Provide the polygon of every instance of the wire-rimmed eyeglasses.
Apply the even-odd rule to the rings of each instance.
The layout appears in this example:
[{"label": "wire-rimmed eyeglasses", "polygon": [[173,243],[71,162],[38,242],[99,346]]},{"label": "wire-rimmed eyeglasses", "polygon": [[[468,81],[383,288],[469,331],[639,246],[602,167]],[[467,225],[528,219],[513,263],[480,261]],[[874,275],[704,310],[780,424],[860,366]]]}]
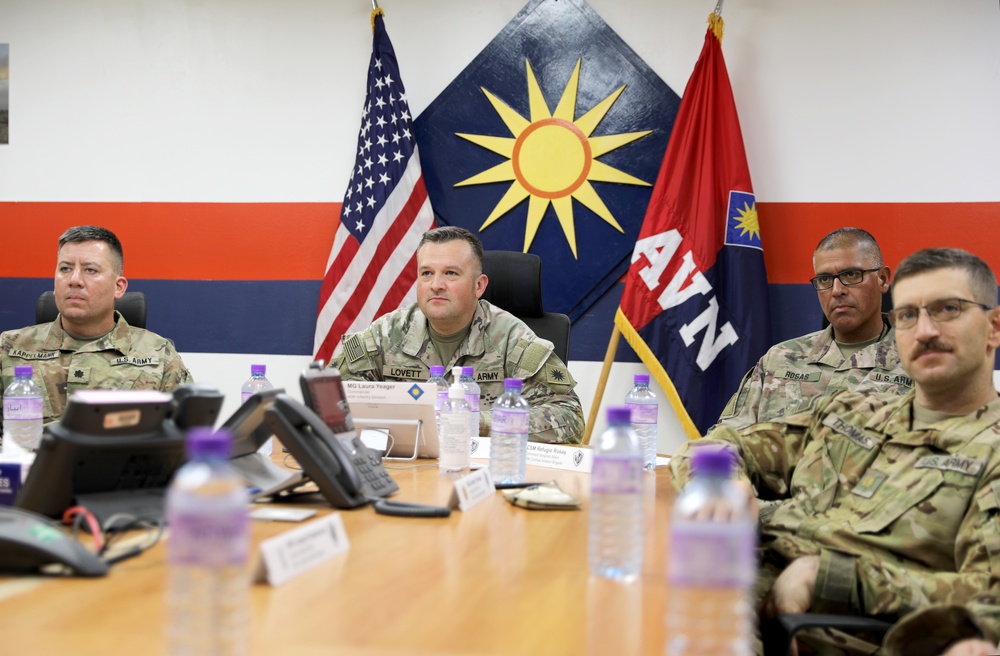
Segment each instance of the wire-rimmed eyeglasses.
[{"label": "wire-rimmed eyeglasses", "polygon": [[947,321],[953,321],[961,316],[965,309],[965,305],[974,305],[985,310],[992,310],[993,308],[985,304],[963,298],[942,298],[919,307],[912,305],[905,305],[889,312],[889,322],[896,327],[896,330],[908,330],[916,326],[919,319],[921,310],[927,310],[927,315],[935,323],[941,323]]},{"label": "wire-rimmed eyeglasses", "polygon": [[849,286],[859,285],[863,281],[866,273],[878,271],[883,267],[878,267],[869,269],[851,269],[835,274],[820,274],[809,280],[815,290],[827,290],[833,287],[835,279],[840,281],[842,285]]}]

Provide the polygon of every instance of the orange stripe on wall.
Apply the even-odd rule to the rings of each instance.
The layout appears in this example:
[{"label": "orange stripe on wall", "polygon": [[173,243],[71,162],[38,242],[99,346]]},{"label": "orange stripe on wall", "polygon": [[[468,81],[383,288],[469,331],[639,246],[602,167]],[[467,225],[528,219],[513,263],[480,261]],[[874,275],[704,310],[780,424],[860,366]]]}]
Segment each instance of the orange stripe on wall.
[{"label": "orange stripe on wall", "polygon": [[862,228],[872,233],[881,246],[885,263],[894,270],[903,258],[917,250],[928,247],[955,247],[967,250],[984,259],[994,271],[1000,274],[1000,202],[976,203],[762,203],[758,204],[768,282],[781,284],[806,283],[814,275],[811,258],[816,245],[823,236],[840,227],[849,226]]},{"label": "orange stripe on wall", "polygon": [[87,224],[100,225],[111,229],[123,243],[126,277],[140,279],[196,280],[322,280],[338,222],[341,203],[156,203],[2,202],[0,206],[0,220],[9,236],[15,232],[8,226],[19,225],[31,228],[17,233],[22,237],[6,239],[0,258],[0,277],[50,278],[54,273],[58,237],[70,226]]},{"label": "orange stripe on wall", "polygon": [[[6,239],[0,257],[0,277],[51,277],[54,271],[57,236],[72,225],[95,224],[111,228],[124,243],[127,277],[175,280],[322,280],[338,221],[341,203],[98,203],[0,202],[0,222],[11,234],[10,225],[30,226],[19,239]],[[758,204],[769,283],[804,285],[813,274],[810,256],[819,240],[827,233],[841,226],[856,226],[871,231],[881,245],[886,263],[894,269],[907,254],[928,246],[962,247],[984,258],[996,272],[1000,272],[1000,202],[984,203],[762,203]]]}]

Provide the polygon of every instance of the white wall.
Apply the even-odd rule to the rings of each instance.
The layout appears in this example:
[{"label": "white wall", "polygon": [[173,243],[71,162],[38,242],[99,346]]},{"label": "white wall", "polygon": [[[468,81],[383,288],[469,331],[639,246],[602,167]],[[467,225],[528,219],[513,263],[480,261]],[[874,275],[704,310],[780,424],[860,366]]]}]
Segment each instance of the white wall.
[{"label": "white wall", "polygon": [[[10,43],[11,145],[0,147],[0,201],[46,201],[339,202],[351,167],[370,49],[369,2],[360,0],[0,0],[0,42]],[[1000,103],[1000,12],[996,0],[795,0],[729,0],[723,9],[728,29],[723,43],[758,201],[995,201],[1000,199],[1000,124],[994,119]],[[414,113],[421,112],[523,5],[522,0],[382,0]],[[590,4],[676,91],[681,92],[699,52],[712,2],[701,0],[592,0]],[[267,361],[277,383],[291,387],[308,357],[184,354],[196,377],[235,394],[253,360]],[[570,367],[588,411],[601,364],[574,362]],[[637,365],[618,365],[607,388],[619,402]],[[664,411],[660,451],[672,452],[684,437]]]}]

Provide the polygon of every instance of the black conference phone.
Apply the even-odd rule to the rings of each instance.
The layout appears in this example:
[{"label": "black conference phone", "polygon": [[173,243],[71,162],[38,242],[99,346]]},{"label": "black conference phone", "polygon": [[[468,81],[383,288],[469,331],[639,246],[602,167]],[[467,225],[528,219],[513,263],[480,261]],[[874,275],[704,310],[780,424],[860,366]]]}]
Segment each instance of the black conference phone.
[{"label": "black conference phone", "polygon": [[280,394],[265,414],[265,422],[301,466],[306,477],[316,484],[324,498],[335,508],[352,509],[373,502],[376,512],[381,514],[412,517],[448,517],[451,508],[389,501],[378,497],[396,492],[399,488],[382,466],[377,455],[362,444],[358,438],[351,438],[346,444],[325,425],[315,413],[288,395]]},{"label": "black conference phone", "polygon": [[334,507],[344,509],[360,507],[377,497],[388,496],[398,490],[398,486],[381,465],[377,456],[371,453],[351,432],[341,439],[312,411],[291,397],[283,394],[277,396],[272,406],[265,413],[265,422],[304,470],[305,475],[315,483],[326,500]]}]

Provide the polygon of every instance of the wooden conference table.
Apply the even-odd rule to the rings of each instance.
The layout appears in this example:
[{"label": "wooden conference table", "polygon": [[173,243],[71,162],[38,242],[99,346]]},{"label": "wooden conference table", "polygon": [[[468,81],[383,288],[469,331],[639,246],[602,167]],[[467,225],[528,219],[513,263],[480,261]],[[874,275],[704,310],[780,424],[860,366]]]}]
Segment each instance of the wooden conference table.
[{"label": "wooden conference table", "polygon": [[[512,506],[498,493],[465,513],[457,510],[447,519],[413,519],[376,515],[371,506],[351,511],[333,511],[326,504],[316,504],[321,513],[341,512],[351,549],[277,588],[262,583],[251,586],[250,654],[332,654],[356,656],[455,654],[501,654],[505,656],[662,654],[665,635],[667,521],[674,495],[666,466],[645,477],[645,562],[640,580],[627,585],[589,577],[587,563],[589,474],[529,466],[528,480],[558,480],[562,488],[585,502],[582,511],[533,511]],[[165,550],[163,541],[150,551],[114,566],[108,576],[100,579],[21,577],[0,577],[0,651],[4,654],[93,654],[101,656],[163,654]],[[394,500],[445,503],[453,480],[440,476],[434,461],[419,461],[416,465],[387,463],[400,488]],[[301,524],[254,522],[251,530],[255,543]]]}]

